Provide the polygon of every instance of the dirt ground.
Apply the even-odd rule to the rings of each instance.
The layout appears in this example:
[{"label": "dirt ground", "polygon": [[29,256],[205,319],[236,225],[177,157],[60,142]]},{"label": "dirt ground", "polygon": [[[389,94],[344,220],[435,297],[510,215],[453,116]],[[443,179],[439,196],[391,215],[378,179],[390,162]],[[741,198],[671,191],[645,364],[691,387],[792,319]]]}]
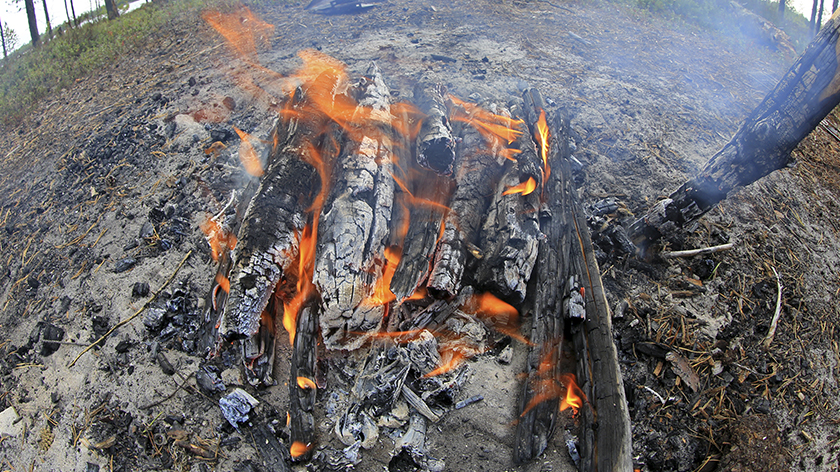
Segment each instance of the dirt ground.
[{"label": "dirt ground", "polygon": [[[202,362],[196,346],[198,319],[216,269],[199,222],[223,207],[231,190],[248,180],[238,165],[235,127],[265,140],[272,124],[271,107],[277,84],[257,74],[200,17],[185,15],[99,75],[83,79],[48,100],[15,129],[3,129],[0,224],[0,356],[0,463],[3,470],[264,470],[253,434],[227,427],[218,404],[219,395],[196,387],[195,374]],[[840,122],[828,119],[795,150],[796,164],[734,194],[687,233],[666,240],[668,250],[734,243],[734,249],[703,257],[644,261],[605,250],[599,260],[614,315],[615,336],[633,424],[634,460],[641,471],[839,470],[840,396],[837,321],[840,171]],[[415,82],[444,83],[455,96],[505,99],[532,85],[571,115],[579,161],[583,164],[580,192],[586,205],[611,197],[623,208],[612,217],[627,223],[676,187],[730,138],[739,124],[793,62],[735,33],[725,36],[608,3],[455,1],[437,4],[391,0],[357,15],[323,16],[304,11],[302,4],[253,6],[253,12],[272,26],[258,43],[258,63],[283,77],[299,66],[298,50],[311,47],[343,61],[357,77],[375,60],[394,94],[409,100]],[[544,455],[529,465],[511,464],[514,409],[525,349],[519,346],[509,366],[483,355],[466,366],[473,372],[461,395],[484,394],[484,401],[447,414],[428,431],[428,454],[445,462],[444,470],[573,471],[562,428],[575,426],[569,415]],[[288,344],[278,344],[277,386],[251,392],[260,402],[253,420],[276,426],[282,440],[288,402]],[[356,470],[387,470],[396,434],[384,435]],[[234,353],[216,362],[228,391],[243,384]],[[781,318],[769,349],[763,346],[781,286]],[[135,315],[98,348],[74,358],[109,329]],[[331,427],[325,413],[316,420],[323,438]],[[204,152],[215,140],[228,144],[216,153]],[[140,310],[157,291],[156,310]],[[152,315],[169,313],[162,323]],[[160,367],[164,356],[172,369]]]}]

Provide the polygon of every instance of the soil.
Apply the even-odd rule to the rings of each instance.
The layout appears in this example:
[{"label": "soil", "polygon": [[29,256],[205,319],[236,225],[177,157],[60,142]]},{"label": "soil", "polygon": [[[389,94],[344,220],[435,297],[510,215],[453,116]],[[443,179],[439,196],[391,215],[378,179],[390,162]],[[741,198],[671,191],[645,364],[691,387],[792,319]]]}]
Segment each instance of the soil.
[{"label": "soil", "polygon": [[[183,14],[100,74],[84,78],[44,102],[15,128],[2,131],[0,278],[0,400],[3,467],[14,470],[265,470],[253,433],[228,426],[217,403],[220,395],[196,387],[195,375],[203,361],[196,344],[200,313],[216,269],[199,223],[223,208],[231,190],[249,181],[236,159],[240,142],[234,127],[266,140],[279,81],[299,66],[298,50],[313,47],[346,63],[352,76],[359,76],[375,60],[398,98],[410,99],[415,82],[441,83],[460,97],[506,99],[533,85],[572,117],[577,157],[583,165],[579,192],[587,206],[610,196],[621,206],[612,217],[626,224],[680,184],[720,148],[793,62],[734,32],[711,32],[609,3],[453,1],[441,5],[391,0],[360,14],[326,16],[305,12],[301,4],[251,6],[256,15],[274,26],[259,37],[257,62],[277,75],[260,73],[196,14]],[[692,248],[734,242],[734,249],[695,258],[640,260],[604,246],[599,261],[614,316],[614,332],[633,424],[634,460],[641,471],[838,470],[839,349],[837,326],[840,166],[837,122],[830,117],[795,150],[796,164],[735,193],[689,231],[668,237],[664,249]],[[525,465],[511,464],[512,431],[525,347],[516,344],[513,362],[505,366],[493,356],[480,356],[466,366],[472,373],[460,396],[484,395],[484,401],[447,413],[427,434],[428,455],[444,461],[446,470],[574,470],[561,429],[540,459]],[[282,442],[288,398],[288,344],[279,342],[275,387],[257,390],[244,386],[234,351],[213,362],[228,390],[244,387],[260,401],[251,421],[275,427]],[[383,435],[356,470],[387,470],[396,435]],[[763,346],[780,289],[781,317],[770,347]],[[75,358],[121,320],[125,322],[94,349]],[[319,409],[320,436],[329,436],[327,415]],[[574,418],[567,414],[561,428],[574,429]],[[206,152],[216,140],[226,144]]]}]

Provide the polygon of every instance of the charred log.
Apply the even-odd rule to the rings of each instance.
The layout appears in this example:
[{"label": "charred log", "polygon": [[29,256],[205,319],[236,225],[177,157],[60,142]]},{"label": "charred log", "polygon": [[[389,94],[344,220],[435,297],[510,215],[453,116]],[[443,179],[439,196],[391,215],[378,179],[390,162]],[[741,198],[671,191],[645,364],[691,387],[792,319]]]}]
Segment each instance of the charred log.
[{"label": "charred log", "polygon": [[316,386],[315,382],[317,333],[318,301],[313,298],[304,305],[297,317],[291,364],[290,379],[290,436],[296,454],[294,459],[299,461],[308,459],[315,441],[315,422],[314,413],[316,394]]},{"label": "charred log", "polygon": [[462,126],[460,143],[456,147],[458,167],[455,173],[456,188],[450,205],[451,209],[446,218],[444,230],[436,252],[432,270],[429,277],[428,286],[437,296],[452,297],[460,291],[467,261],[476,257],[474,252],[469,249],[477,247],[483,217],[486,213],[493,195],[494,183],[498,181],[504,159],[481,135],[473,126]]},{"label": "charred log", "polygon": [[438,85],[429,91],[418,85],[415,89],[415,102],[426,115],[422,122],[421,128],[417,138],[417,161],[420,166],[443,175],[450,175],[453,171],[453,166],[455,158],[455,141],[452,135],[452,128],[447,116],[447,108],[445,104],[445,98],[446,92],[442,85]]},{"label": "charred log", "polygon": [[540,205],[540,196],[538,191],[511,192],[512,189],[533,179],[535,187],[539,186],[541,179],[539,169],[539,158],[536,147],[524,122],[519,125],[520,134],[513,147],[520,152],[516,155],[516,162],[507,162],[501,179],[497,185],[487,216],[482,228],[479,247],[484,254],[477,271],[477,286],[492,292],[515,303],[521,303],[525,298],[527,287],[537,256],[538,242],[540,231],[537,217]]},{"label": "charred log", "polygon": [[[554,431],[559,410],[559,392],[564,386],[559,384],[560,372],[559,354],[563,340],[563,303],[569,292],[568,282],[572,269],[569,251],[573,243],[574,225],[571,212],[573,185],[567,167],[563,168],[562,162],[568,158],[568,125],[559,117],[552,130],[549,165],[554,169],[547,179],[542,192],[546,199],[539,215],[540,231],[546,236],[539,239],[537,260],[529,289],[534,298],[530,300],[532,320],[530,339],[533,345],[529,350],[526,367],[527,379],[523,384],[519,408],[522,413],[516,427],[514,457],[515,462],[520,463],[533,459],[544,451]],[[535,129],[539,116],[539,111],[545,108],[540,95],[534,89],[525,92],[526,107],[526,119],[530,129]]]},{"label": "charred log", "polygon": [[336,174],[328,200],[325,205],[319,229],[318,253],[314,281],[323,298],[324,308],[320,321],[326,347],[354,349],[366,339],[360,335],[351,341],[347,340],[348,332],[363,333],[379,330],[385,309],[381,306],[359,306],[368,295],[373,271],[383,265],[394,192],[389,128],[392,118],[389,109],[390,93],[377,66],[373,64],[357,88],[360,98],[353,123],[363,123],[348,132],[349,138],[336,163]]},{"label": "charred log", "polygon": [[405,205],[409,208],[409,224],[401,257],[391,281],[390,288],[399,303],[412,295],[423,286],[429,275],[432,260],[448,208],[447,208],[454,189],[454,183],[451,178],[428,170],[417,169],[418,178],[414,179],[416,184],[411,195],[403,194],[409,202]]},{"label": "charred log", "polygon": [[789,164],[791,160],[790,153],[803,138],[813,131],[823,118],[840,103],[840,63],[837,52],[838,37],[840,37],[840,17],[833,16],[773,90],[749,116],[732,139],[706,163],[702,170],[632,225],[631,237],[639,248],[644,250],[660,238],[698,219],[737,188],[747,185]]}]

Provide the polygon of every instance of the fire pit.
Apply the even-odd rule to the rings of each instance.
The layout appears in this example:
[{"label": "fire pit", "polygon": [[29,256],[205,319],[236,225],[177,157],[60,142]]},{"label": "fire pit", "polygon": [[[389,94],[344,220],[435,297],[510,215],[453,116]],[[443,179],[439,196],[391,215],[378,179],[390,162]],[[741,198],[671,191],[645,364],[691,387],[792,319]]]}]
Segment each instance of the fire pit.
[{"label": "fire pit", "polygon": [[[686,33],[613,5],[469,2],[430,6],[392,0],[355,15],[322,16],[292,5],[206,13],[202,19],[180,20],[146,50],[56,96],[13,133],[4,134],[3,211],[3,325],[7,337],[2,362],[4,452],[16,470],[40,464],[59,469],[335,470],[356,463],[355,470],[564,470],[604,468],[610,454],[622,470],[788,470],[818,470],[837,461],[831,449],[836,397],[832,261],[837,242],[831,178],[837,122],[825,121],[799,151],[800,165],[739,191],[685,232],[667,234],[659,244],[667,251],[724,245],[724,252],[649,260],[627,256],[617,221],[628,226],[714,154],[788,66],[743,44],[731,47],[709,32]],[[624,413],[609,413],[625,393],[633,424],[632,453]],[[303,63],[329,66],[299,75]],[[549,138],[538,132],[543,110]],[[328,115],[318,103],[343,106]],[[236,40],[233,50],[214,25]],[[601,363],[617,349],[619,363]]]}]

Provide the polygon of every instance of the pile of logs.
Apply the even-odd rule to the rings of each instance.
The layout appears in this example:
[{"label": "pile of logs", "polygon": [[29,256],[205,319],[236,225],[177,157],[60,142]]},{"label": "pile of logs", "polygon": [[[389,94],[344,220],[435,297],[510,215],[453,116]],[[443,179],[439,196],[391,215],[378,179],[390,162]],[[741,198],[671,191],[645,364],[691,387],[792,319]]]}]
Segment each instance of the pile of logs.
[{"label": "pile of logs", "polygon": [[[310,460],[316,440],[315,389],[321,387],[317,370],[320,348],[330,351],[368,349],[367,362],[357,374],[350,398],[335,426],[335,433],[345,444],[366,447],[377,437],[373,417],[388,414],[401,401],[411,406],[409,433],[403,437],[403,451],[425,468],[434,469],[420,452],[427,421],[434,421],[443,413],[423,400],[459,388],[458,363],[493,346],[495,333],[528,343],[527,377],[520,396],[514,461],[529,461],[544,451],[553,433],[566,392],[573,389],[584,399],[579,407],[581,470],[632,470],[629,417],[611,333],[610,315],[581,206],[577,199],[569,163],[569,124],[559,111],[549,110],[537,89],[503,102],[465,103],[438,86],[416,87],[413,105],[393,102],[379,69],[373,64],[365,76],[352,85],[341,67],[311,51],[302,56],[310,66],[280,111],[270,155],[262,165],[260,182],[239,192],[224,212],[213,218],[218,269],[205,312],[207,353],[212,354],[238,341],[251,384],[272,384],[274,345],[281,318],[292,343],[290,402],[291,450],[295,460]],[[572,346],[575,365],[565,365],[560,358]],[[522,320],[527,320],[529,329],[522,333]]]}]

